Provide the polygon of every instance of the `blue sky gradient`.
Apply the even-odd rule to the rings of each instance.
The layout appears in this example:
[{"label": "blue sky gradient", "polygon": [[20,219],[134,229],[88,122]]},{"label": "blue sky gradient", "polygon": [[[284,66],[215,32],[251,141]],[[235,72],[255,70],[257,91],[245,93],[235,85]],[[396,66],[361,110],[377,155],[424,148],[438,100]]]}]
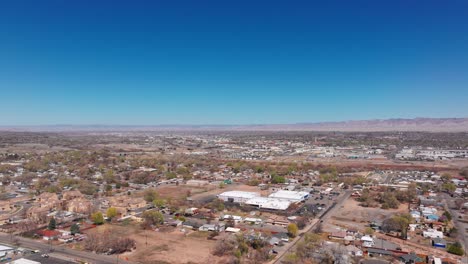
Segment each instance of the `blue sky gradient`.
[{"label": "blue sky gradient", "polygon": [[441,1],[397,1],[255,1],[19,1],[0,2],[0,125],[93,124],[155,125],[160,124],[243,124],[313,122],[383,118],[445,117],[468,117],[468,0]]}]

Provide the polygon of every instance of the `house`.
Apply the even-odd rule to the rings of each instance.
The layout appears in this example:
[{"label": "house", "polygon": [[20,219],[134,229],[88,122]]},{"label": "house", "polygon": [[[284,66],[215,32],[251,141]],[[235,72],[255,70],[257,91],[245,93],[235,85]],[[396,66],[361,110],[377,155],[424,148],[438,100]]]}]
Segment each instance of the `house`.
[{"label": "house", "polygon": [[366,247],[373,247],[375,245],[374,240],[372,237],[366,235],[366,236],[361,237],[361,241],[363,246]]},{"label": "house", "polygon": [[277,237],[271,237],[268,241],[269,245],[273,246],[275,245],[279,245],[281,241],[281,239]]},{"label": "house", "polygon": [[244,223],[245,222],[253,224],[261,224],[263,222],[262,219],[256,218],[250,218],[248,217],[244,219]]},{"label": "house", "polygon": [[431,221],[438,221],[439,217],[438,216],[433,214],[430,214],[425,216],[426,220]]},{"label": "house", "polygon": [[347,235],[352,236],[354,236],[358,234],[358,230],[356,229],[347,229],[346,231]]},{"label": "house", "polygon": [[220,224],[205,224],[199,227],[199,231],[212,231],[221,232],[225,230],[225,225],[222,223],[218,223]]},{"label": "house", "polygon": [[371,255],[388,256],[392,256],[393,254],[393,252],[389,250],[382,249],[376,248],[368,248],[367,251],[368,254]]},{"label": "house", "polygon": [[428,238],[442,238],[444,237],[443,232],[435,230],[436,229],[428,229],[427,231],[423,231],[423,237]]},{"label": "house", "polygon": [[271,215],[267,220],[266,222],[269,224],[276,225],[278,225],[286,227],[290,223],[287,219],[287,218],[282,216],[276,215]]},{"label": "house", "polygon": [[336,232],[332,232],[328,237],[329,239],[333,239],[344,240],[347,235],[346,231],[340,231]]},{"label": "house", "polygon": [[244,219],[240,216],[232,215],[224,215],[222,219],[226,221],[227,220],[232,220],[236,223],[240,222]]},{"label": "house", "polygon": [[199,209],[194,207],[190,208],[187,208],[185,211],[185,215],[187,216],[191,216],[195,215],[199,213]]},{"label": "house", "polygon": [[410,212],[410,216],[411,215],[413,219],[418,220],[420,219],[421,215],[422,214],[418,211],[413,210],[413,211]]},{"label": "house", "polygon": [[271,236],[279,238],[281,241],[285,242],[289,242],[289,238],[288,234],[284,232],[282,232],[274,234]]},{"label": "house", "polygon": [[241,229],[232,227],[228,227],[224,230],[227,232],[232,233],[236,233],[240,232]]},{"label": "house", "polygon": [[201,226],[204,225],[199,221],[194,220],[190,219],[192,220],[188,220],[182,223],[182,225],[184,228],[193,229],[197,229]]},{"label": "house", "polygon": [[348,245],[347,247],[346,245],[346,249],[351,256],[359,257],[363,256],[363,251],[355,246],[353,245]]},{"label": "house", "polygon": [[175,220],[173,220],[168,223],[169,226],[177,227],[182,225],[183,222],[177,219]]},{"label": "house", "polygon": [[439,238],[437,237],[432,239],[432,246],[440,248],[445,248],[447,247],[447,243],[443,238]]},{"label": "house", "polygon": [[52,240],[57,238],[62,235],[61,234],[60,232],[53,230],[41,230],[36,233],[42,236],[44,240]]},{"label": "house", "polygon": [[419,256],[414,253],[409,253],[411,254],[408,254],[400,256],[400,261],[406,264],[412,264],[420,262],[423,262],[424,260],[423,258]]}]

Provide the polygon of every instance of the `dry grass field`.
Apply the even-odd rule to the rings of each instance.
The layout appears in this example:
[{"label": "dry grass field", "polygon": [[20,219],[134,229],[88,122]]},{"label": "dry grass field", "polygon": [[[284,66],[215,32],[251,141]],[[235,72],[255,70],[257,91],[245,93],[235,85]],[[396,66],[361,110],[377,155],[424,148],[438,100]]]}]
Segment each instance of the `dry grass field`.
[{"label": "dry grass field", "polygon": [[120,255],[119,258],[140,263],[149,264],[153,264],[172,263],[176,264],[199,263],[218,263],[221,259],[212,255],[211,251],[217,241],[207,239],[208,233],[189,231],[184,233],[178,228],[168,228],[158,231],[146,230],[142,230],[136,225],[119,226],[117,225],[104,225],[97,228],[87,231],[92,233],[111,232],[121,237],[127,237],[136,240],[136,249],[132,252],[128,252]]}]

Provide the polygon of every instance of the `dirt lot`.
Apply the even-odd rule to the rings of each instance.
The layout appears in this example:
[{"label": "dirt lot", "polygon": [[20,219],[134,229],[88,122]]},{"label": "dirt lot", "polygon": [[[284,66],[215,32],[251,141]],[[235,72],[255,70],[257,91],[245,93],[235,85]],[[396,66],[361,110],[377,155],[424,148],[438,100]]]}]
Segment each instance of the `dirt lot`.
[{"label": "dirt lot", "polygon": [[195,232],[191,231],[185,234],[178,228],[172,228],[162,231],[142,230],[137,226],[127,225],[129,226],[103,225],[88,232],[102,232],[109,231],[120,236],[134,239],[137,244],[135,251],[122,254],[119,258],[141,263],[148,264],[177,263],[181,264],[192,263],[219,263],[221,259],[212,255],[211,251],[217,241],[207,239],[207,233]]},{"label": "dirt lot", "polygon": [[398,209],[389,209],[385,210],[378,208],[368,208],[359,206],[359,202],[356,201],[352,198],[348,198],[341,207],[331,218],[330,224],[325,225],[324,228],[327,231],[336,231],[336,227],[338,226],[351,228],[355,228],[363,231],[370,221],[382,221],[388,217],[397,213],[408,213],[408,204],[401,204]]}]

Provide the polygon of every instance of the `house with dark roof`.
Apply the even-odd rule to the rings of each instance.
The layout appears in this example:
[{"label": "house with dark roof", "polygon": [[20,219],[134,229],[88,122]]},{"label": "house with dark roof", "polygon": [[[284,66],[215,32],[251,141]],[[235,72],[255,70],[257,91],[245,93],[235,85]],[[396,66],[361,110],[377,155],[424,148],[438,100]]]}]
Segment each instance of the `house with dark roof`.
[{"label": "house with dark roof", "polygon": [[437,238],[432,239],[432,246],[440,248],[446,248],[447,246],[447,242],[442,238],[435,237]]},{"label": "house with dark roof", "polygon": [[400,256],[400,261],[406,264],[414,264],[424,262],[424,259],[420,256],[413,252],[408,254]]}]

